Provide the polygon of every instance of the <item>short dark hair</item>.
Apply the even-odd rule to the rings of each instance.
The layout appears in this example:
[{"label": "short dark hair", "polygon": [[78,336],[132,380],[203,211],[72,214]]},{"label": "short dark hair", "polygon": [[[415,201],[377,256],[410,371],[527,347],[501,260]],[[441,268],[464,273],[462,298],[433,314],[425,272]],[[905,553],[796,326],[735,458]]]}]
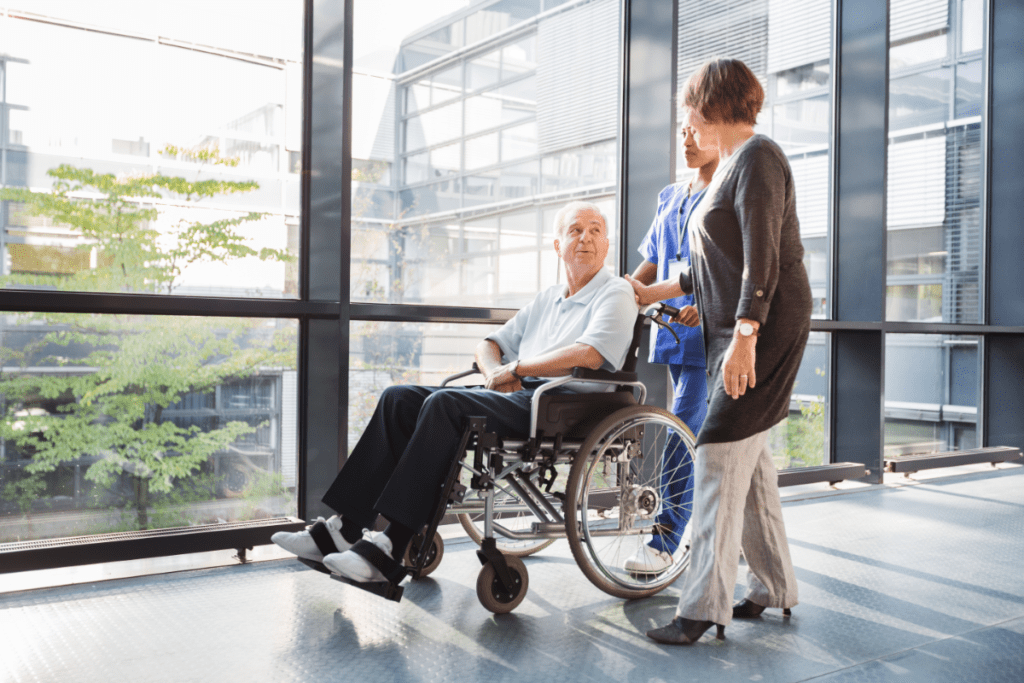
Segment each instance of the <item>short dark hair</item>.
[{"label": "short dark hair", "polygon": [[754,73],[741,60],[725,58],[714,58],[707,61],[693,73],[687,81],[682,94],[682,104],[696,111],[709,122],[744,123],[755,125],[764,100],[764,90]]}]

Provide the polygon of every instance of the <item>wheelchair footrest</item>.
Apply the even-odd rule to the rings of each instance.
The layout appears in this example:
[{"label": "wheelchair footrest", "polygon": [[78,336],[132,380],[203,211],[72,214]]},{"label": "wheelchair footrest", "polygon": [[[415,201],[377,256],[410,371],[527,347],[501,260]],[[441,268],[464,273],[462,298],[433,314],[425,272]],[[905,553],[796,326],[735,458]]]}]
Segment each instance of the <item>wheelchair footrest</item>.
[{"label": "wheelchair footrest", "polygon": [[364,590],[389,600],[397,602],[401,601],[404,591],[404,586],[386,581],[357,582],[333,573],[330,573],[331,578],[338,581]]},{"label": "wheelchair footrest", "polygon": [[322,573],[331,574],[330,570],[321,562],[315,561],[300,557],[296,557],[297,560],[308,567]]}]

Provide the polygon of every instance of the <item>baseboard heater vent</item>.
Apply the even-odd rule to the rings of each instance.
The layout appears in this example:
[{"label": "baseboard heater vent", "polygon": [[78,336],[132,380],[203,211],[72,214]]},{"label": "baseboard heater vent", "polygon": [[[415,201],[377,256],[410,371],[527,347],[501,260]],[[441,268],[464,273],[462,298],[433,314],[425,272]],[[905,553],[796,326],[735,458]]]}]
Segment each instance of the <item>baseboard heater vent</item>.
[{"label": "baseboard heater vent", "polygon": [[868,475],[865,466],[859,463],[841,462],[821,466],[789,469],[780,471],[778,481],[779,487],[801,485],[813,483],[826,482],[832,485],[844,480],[859,479]]},{"label": "baseboard heater vent", "polygon": [[0,574],[5,573],[139,559],[231,549],[242,550],[270,543],[270,536],[277,531],[295,531],[304,528],[305,522],[291,517],[278,517],[259,520],[187,527],[112,533],[17,542],[0,544]]},{"label": "baseboard heater vent", "polygon": [[985,448],[917,455],[904,456],[885,460],[886,471],[894,473],[911,473],[922,470],[982,463],[990,463],[995,464],[1019,459],[1022,455],[1021,450],[1014,447],[999,446]]}]

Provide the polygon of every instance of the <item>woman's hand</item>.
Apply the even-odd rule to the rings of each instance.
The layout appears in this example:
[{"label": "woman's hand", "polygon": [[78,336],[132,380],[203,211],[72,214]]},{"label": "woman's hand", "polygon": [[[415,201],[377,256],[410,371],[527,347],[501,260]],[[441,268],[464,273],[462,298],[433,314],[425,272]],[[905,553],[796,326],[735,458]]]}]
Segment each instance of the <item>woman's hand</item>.
[{"label": "woman's hand", "polygon": [[678,315],[673,318],[671,322],[682,324],[689,327],[697,327],[700,323],[700,319],[699,314],[695,306],[690,305],[681,308]]},{"label": "woman's hand", "polygon": [[725,353],[722,372],[725,391],[733,400],[745,394],[747,388],[753,388],[756,384],[755,362],[756,358],[756,336],[743,336],[736,333]]}]

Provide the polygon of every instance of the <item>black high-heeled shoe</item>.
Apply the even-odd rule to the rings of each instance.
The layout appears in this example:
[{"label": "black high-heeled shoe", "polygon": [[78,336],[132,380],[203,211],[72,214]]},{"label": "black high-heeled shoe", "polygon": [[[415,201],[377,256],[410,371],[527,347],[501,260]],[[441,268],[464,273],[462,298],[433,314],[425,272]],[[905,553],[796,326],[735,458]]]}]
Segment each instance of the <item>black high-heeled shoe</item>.
[{"label": "black high-heeled shoe", "polygon": [[[757,604],[748,599],[745,599],[733,606],[733,610],[732,614],[733,618],[754,618],[759,617],[766,607]],[[791,610],[788,608],[783,608],[783,615],[787,617],[791,616]]]},{"label": "black high-heeled shoe", "polygon": [[681,645],[687,645],[696,642],[712,625],[717,626],[716,639],[725,640],[725,626],[711,621],[699,621],[691,620],[676,616],[668,625],[648,631],[646,635],[657,642],[664,644]]}]

